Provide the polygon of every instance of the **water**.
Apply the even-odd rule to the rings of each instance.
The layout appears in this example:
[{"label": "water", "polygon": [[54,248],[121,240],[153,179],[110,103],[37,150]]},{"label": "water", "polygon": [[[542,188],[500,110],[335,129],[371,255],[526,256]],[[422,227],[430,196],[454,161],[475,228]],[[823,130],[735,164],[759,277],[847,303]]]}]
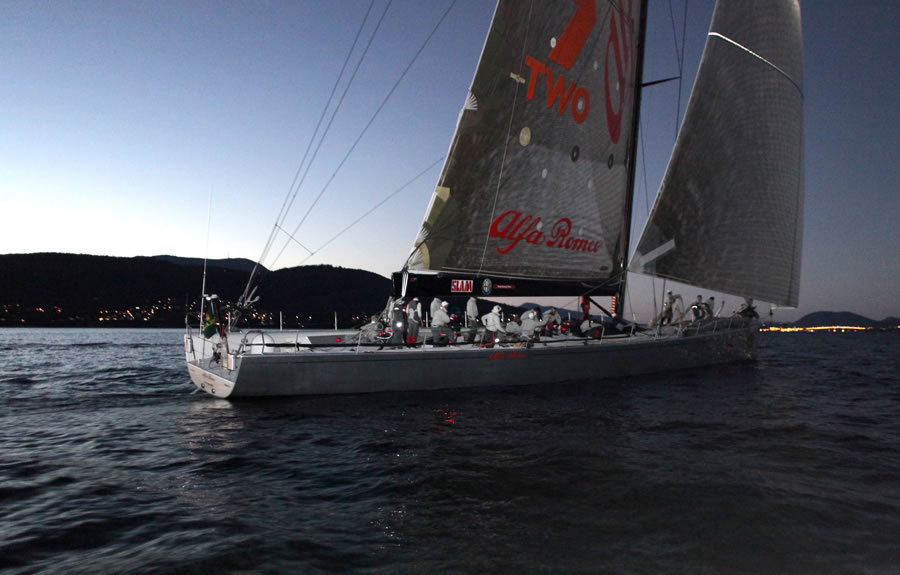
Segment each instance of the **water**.
[{"label": "water", "polygon": [[802,573],[896,573],[900,560],[900,333],[766,334],[757,363],[635,379],[522,388],[231,402],[192,392],[183,362],[180,330],[148,330],[0,329],[0,568],[4,573],[331,572]]}]

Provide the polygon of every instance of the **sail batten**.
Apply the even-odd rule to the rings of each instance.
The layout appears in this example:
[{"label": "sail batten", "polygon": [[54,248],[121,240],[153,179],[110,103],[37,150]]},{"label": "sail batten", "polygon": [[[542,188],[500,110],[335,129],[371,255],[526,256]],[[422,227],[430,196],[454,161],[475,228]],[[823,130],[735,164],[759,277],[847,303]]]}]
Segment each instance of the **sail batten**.
[{"label": "sail batten", "polygon": [[732,39],[716,32],[709,32],[708,36],[714,38],[719,38],[743,50],[753,57],[757,58],[771,67],[793,83],[802,98],[802,89],[798,82],[793,79],[788,73],[780,68],[775,64],[767,59]]},{"label": "sail batten", "polygon": [[718,0],[692,94],[657,199],[628,269],[726,293],[752,297],[779,305],[796,306],[798,300],[803,215],[802,46],[799,3],[795,0]]}]

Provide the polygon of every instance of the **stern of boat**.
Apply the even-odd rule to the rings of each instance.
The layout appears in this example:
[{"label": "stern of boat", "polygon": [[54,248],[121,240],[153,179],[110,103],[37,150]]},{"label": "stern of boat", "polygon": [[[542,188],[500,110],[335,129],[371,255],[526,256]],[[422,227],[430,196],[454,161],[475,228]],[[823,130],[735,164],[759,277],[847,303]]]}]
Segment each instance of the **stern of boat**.
[{"label": "stern of boat", "polygon": [[232,394],[236,382],[240,359],[236,354],[226,353],[218,335],[213,339],[204,338],[199,332],[195,333],[189,330],[184,334],[184,347],[186,363],[191,380],[198,389],[216,397],[227,398]]}]

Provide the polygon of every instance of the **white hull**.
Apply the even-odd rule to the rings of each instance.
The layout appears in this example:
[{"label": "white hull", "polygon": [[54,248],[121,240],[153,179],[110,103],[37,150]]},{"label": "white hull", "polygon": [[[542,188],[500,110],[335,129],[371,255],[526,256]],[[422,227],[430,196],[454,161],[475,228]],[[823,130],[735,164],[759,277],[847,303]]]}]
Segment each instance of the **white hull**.
[{"label": "white hull", "polygon": [[[489,348],[476,347],[470,344],[441,347],[421,346],[417,348],[308,348],[251,346],[249,352],[226,354],[222,352],[217,360],[212,359],[215,343],[195,333],[185,334],[185,348],[189,373],[196,387],[218,397],[283,396],[337,394],[535,384],[588,379],[594,380],[669,371],[755,359],[759,324],[730,327],[727,319],[697,327],[689,327],[664,335],[637,334],[633,336],[595,340],[555,339],[525,347],[511,344]],[[296,341],[295,332],[266,332],[265,339],[272,343]],[[229,349],[238,351],[244,335],[234,334],[229,337]]]}]

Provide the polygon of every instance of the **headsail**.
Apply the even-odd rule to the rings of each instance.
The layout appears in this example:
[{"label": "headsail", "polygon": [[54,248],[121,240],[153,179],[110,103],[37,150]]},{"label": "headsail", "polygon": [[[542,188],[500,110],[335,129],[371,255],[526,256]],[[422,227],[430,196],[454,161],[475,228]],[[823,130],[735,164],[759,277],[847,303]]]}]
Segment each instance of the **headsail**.
[{"label": "headsail", "polygon": [[629,270],[659,276],[717,291],[756,298],[779,305],[796,306],[798,298],[802,235],[803,199],[802,37],[799,0],[718,0],[691,98],[658,197],[630,265]]},{"label": "headsail", "polygon": [[627,221],[626,207],[634,137],[633,126],[643,1],[610,2],[603,0],[500,0],[444,166],[422,226],[404,270],[489,280],[474,287],[494,285],[494,292],[527,295],[547,291],[546,285],[561,282],[607,285],[593,293],[614,293],[624,267]]}]

